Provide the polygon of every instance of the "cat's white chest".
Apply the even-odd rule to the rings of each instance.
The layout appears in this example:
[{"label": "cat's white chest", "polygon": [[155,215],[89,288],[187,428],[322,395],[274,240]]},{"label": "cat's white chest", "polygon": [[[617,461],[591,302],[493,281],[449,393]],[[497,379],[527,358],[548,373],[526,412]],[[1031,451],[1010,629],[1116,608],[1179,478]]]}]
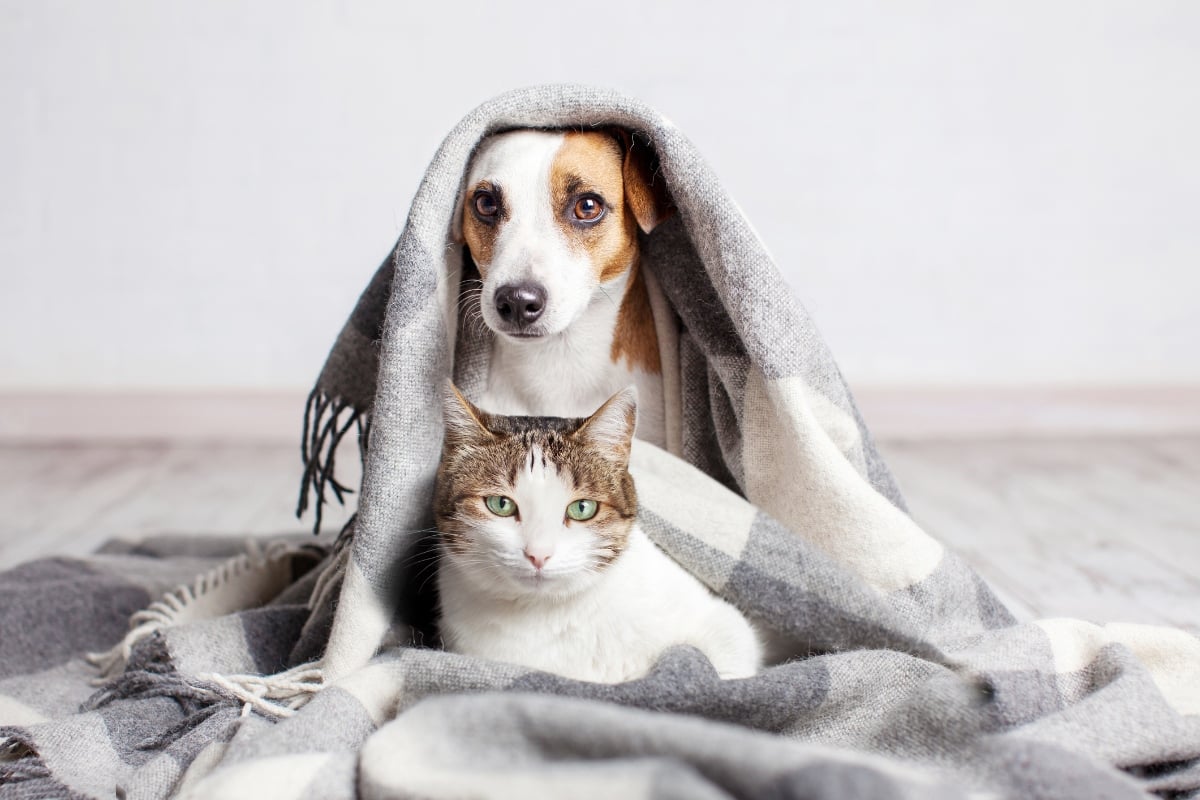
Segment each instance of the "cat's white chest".
[{"label": "cat's white chest", "polygon": [[753,629],[737,610],[711,594],[698,581],[653,545],[639,528],[633,528],[626,550],[588,589],[566,599],[536,598],[507,603],[492,601],[449,563],[444,563],[439,578],[443,607],[442,631],[447,649],[485,658],[519,664],[581,680],[612,683],[643,677],[671,645],[693,645],[706,655],[723,678],[752,676],[760,664],[760,647]]}]

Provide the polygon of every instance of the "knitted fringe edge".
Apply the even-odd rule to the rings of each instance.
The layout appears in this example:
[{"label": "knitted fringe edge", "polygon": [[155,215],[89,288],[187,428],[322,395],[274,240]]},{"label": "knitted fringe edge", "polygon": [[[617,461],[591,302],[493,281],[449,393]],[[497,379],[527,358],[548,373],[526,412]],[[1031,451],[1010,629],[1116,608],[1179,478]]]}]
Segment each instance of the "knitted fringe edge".
[{"label": "knitted fringe edge", "polygon": [[117,672],[124,670],[129,661],[134,646],[160,630],[170,627],[181,621],[191,604],[201,597],[217,589],[229,581],[305,550],[285,542],[271,542],[264,548],[254,540],[248,540],[246,553],[234,557],[199,575],[189,584],[182,584],[169,592],[146,608],[133,614],[130,619],[130,630],[121,641],[107,651],[88,653],[85,658],[100,671],[93,684],[100,685]]},{"label": "knitted fringe edge", "polygon": [[45,762],[26,735],[16,728],[0,729],[0,784],[3,788],[4,797],[16,800],[47,800],[51,798],[65,800],[86,800],[85,796],[74,791],[55,779]]},{"label": "knitted fringe edge", "polygon": [[243,702],[242,716],[247,716],[254,710],[267,717],[285,718],[293,715],[324,687],[324,674],[316,662],[311,662],[271,676],[243,675],[223,675],[215,673],[199,674],[198,678],[216,685],[225,693]]},{"label": "knitted fringe edge", "polygon": [[[200,674],[198,678],[213,684],[243,703],[242,716],[256,711],[265,716],[281,718],[290,717],[324,687],[324,676],[318,662],[310,662],[271,676],[243,675]],[[344,527],[334,546],[331,558],[315,581],[307,605],[309,609],[318,609],[330,602],[344,575],[350,556],[350,544],[356,517],[351,517]]]},{"label": "knitted fringe edge", "polygon": [[81,705],[81,711],[93,711],[115,701],[159,697],[169,698],[178,703],[186,716],[180,723],[148,738],[138,745],[139,749],[158,749],[207,720],[230,703],[242,705],[241,716],[248,716],[253,710],[271,719],[291,716],[323,687],[323,674],[317,663],[307,663],[271,676],[207,673],[185,676],[174,670],[164,639],[158,634],[136,649],[126,671],[109,680]]},{"label": "knitted fringe edge", "polygon": [[[205,674],[197,675],[198,679],[209,682],[243,703],[242,716],[256,711],[265,716],[280,718],[290,717],[324,687],[324,676],[318,662],[310,662],[270,676]],[[330,603],[344,576],[351,549],[349,545],[352,539],[356,516],[352,516],[343,529],[336,542],[330,559],[314,583],[307,605],[309,609],[315,610]]]},{"label": "knitted fringe edge", "polygon": [[349,544],[351,540],[356,518],[355,514],[346,524],[334,545],[329,561],[324,567],[314,582],[307,605],[311,611],[322,607],[331,601],[332,594],[339,585],[339,580],[344,577],[351,550]]},{"label": "knitted fringe edge", "polygon": [[125,671],[106,682],[81,705],[80,712],[94,711],[118,700],[165,697],[176,701],[187,715],[194,715],[229,698],[214,685],[189,679],[174,670],[166,644],[161,634],[154,634],[134,651]]},{"label": "knitted fringe edge", "polygon": [[303,471],[296,513],[297,518],[301,518],[309,506],[311,493],[315,500],[313,533],[319,533],[326,499],[326,487],[330,490],[340,505],[345,505],[344,495],[353,494],[352,489],[338,482],[335,477],[336,452],[339,444],[352,426],[356,427],[361,453],[365,454],[365,436],[369,428],[369,416],[364,412],[356,409],[344,400],[330,396],[318,388],[314,388],[306,403],[301,441],[302,449]]}]

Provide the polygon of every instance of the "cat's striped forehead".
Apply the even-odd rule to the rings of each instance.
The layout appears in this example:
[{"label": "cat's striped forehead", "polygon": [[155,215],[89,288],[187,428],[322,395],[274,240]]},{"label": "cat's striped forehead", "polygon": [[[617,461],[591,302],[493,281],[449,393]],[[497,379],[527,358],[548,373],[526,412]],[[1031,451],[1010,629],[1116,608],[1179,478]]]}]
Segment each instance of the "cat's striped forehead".
[{"label": "cat's striped forehead", "polygon": [[514,484],[520,471],[533,471],[538,468],[574,474],[572,467],[589,457],[585,447],[570,436],[578,430],[584,420],[550,417],[535,417],[482,415],[482,420],[487,429],[500,437],[496,442],[495,453],[504,464],[508,484]]},{"label": "cat's striped forehead", "polygon": [[480,417],[486,428],[491,432],[515,437],[531,445],[540,443],[545,438],[572,434],[578,430],[585,420],[581,418],[566,418],[543,416],[505,416],[481,412]]},{"label": "cat's striped forehead", "polygon": [[[470,414],[448,415],[447,434],[435,490],[435,513],[441,534],[451,553],[467,554],[497,526],[521,533],[526,546],[553,551],[550,543],[569,533],[572,523],[565,518],[567,506],[583,498],[597,504],[594,516],[577,526],[598,549],[589,556],[605,565],[621,551],[637,511],[636,489],[628,470],[628,451],[614,445],[611,429],[595,423],[597,418],[513,417],[486,413],[465,404],[450,407]],[[488,509],[486,499],[498,495],[514,503],[517,509],[510,519]],[[632,420],[628,421],[624,437],[632,434]]]},{"label": "cat's striped forehead", "polygon": [[490,435],[471,438],[469,442],[458,442],[458,447],[449,447],[443,457],[442,479],[457,485],[457,493],[469,492],[484,486],[515,485],[520,473],[538,469],[558,473],[576,489],[594,494],[609,501],[623,516],[632,514],[636,501],[624,459],[615,458],[613,449],[604,442],[597,442],[579,431],[587,420],[580,418],[509,416],[479,412],[477,420]]}]

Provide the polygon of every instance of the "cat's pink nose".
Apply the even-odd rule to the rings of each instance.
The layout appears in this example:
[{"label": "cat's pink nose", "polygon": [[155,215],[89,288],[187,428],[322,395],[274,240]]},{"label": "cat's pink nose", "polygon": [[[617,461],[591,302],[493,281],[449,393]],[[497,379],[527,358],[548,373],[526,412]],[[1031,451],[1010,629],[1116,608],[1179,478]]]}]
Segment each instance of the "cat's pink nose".
[{"label": "cat's pink nose", "polygon": [[533,554],[528,551],[524,551],[527,558],[533,565],[538,570],[542,569],[545,563],[549,560],[551,556],[550,554],[542,555],[537,555]]}]

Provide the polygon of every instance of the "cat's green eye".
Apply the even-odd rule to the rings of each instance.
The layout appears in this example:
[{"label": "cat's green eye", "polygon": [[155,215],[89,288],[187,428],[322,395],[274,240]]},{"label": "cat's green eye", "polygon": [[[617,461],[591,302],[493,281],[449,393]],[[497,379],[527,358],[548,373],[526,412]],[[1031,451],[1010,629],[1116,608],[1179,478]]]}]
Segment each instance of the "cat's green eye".
[{"label": "cat's green eye", "polygon": [[566,514],[570,519],[578,521],[586,521],[592,519],[597,514],[598,508],[598,502],[588,499],[581,499],[571,503],[566,510]]},{"label": "cat's green eye", "polygon": [[505,496],[489,496],[485,498],[485,503],[489,511],[498,516],[503,517],[511,517],[517,512],[517,505],[509,498]]}]

